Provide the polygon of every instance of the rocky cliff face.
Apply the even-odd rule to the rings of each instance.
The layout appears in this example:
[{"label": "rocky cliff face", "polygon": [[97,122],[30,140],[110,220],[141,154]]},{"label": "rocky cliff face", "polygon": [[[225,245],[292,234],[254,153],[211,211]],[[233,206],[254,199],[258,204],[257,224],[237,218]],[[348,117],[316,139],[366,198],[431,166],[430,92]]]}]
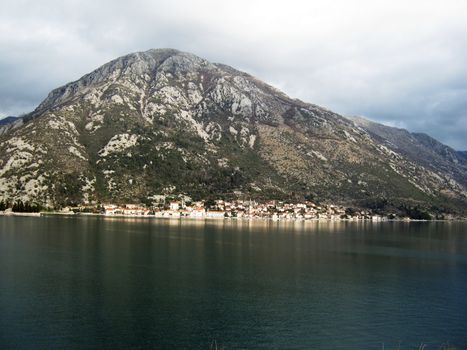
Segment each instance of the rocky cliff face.
[{"label": "rocky cliff face", "polygon": [[[243,196],[257,198],[275,198],[308,197],[316,200],[365,205],[383,199],[398,203],[411,203],[429,205],[450,202],[453,208],[461,208],[466,202],[466,161],[441,148],[428,154],[440,163],[432,164],[431,158],[423,161],[404,149],[393,147],[390,139],[375,132],[361,123],[349,120],[323,108],[294,99],[247,74],[221,64],[214,64],[190,54],[168,49],[162,49],[130,54],[108,63],[78,80],[52,91],[36,110],[24,118],[24,125],[9,130],[1,136],[0,157],[0,199],[36,201],[53,206],[97,201],[138,202],[160,193],[185,193],[195,198]],[[413,135],[419,145],[432,142]]]}]

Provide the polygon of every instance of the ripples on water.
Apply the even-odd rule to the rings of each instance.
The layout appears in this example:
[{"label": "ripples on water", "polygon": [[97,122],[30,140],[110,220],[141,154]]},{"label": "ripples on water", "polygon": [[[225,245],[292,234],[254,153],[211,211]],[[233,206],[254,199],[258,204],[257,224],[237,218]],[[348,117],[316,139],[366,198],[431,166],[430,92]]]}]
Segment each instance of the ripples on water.
[{"label": "ripples on water", "polygon": [[53,348],[102,348],[209,349],[210,342],[215,339],[227,349],[381,349],[384,342],[386,348],[415,348],[422,342],[430,349],[437,349],[445,341],[467,350],[467,225],[463,223],[381,223],[163,220],[74,217],[12,218],[4,217],[0,219],[0,348],[46,349]]}]

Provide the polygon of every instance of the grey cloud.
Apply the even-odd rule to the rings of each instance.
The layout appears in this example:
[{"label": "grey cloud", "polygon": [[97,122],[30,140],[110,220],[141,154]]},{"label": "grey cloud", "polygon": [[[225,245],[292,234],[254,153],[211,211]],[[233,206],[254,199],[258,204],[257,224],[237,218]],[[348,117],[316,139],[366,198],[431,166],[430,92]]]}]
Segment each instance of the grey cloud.
[{"label": "grey cloud", "polygon": [[466,112],[467,62],[467,26],[464,16],[467,10],[466,2],[451,0],[440,2],[416,0],[409,2],[356,0],[351,3],[343,0],[321,1],[291,1],[239,0],[234,2],[174,0],[170,2],[164,1],[136,0],[131,2],[103,0],[99,1],[4,0],[0,14],[0,77],[0,115],[18,114],[34,108],[52,89],[81,76],[110,60],[126,53],[158,47],[170,47],[192,52],[212,61],[225,63],[246,71],[300,99],[321,105],[345,115],[363,115],[373,120],[406,127],[412,131],[425,132],[456,148],[467,149],[467,117]]}]

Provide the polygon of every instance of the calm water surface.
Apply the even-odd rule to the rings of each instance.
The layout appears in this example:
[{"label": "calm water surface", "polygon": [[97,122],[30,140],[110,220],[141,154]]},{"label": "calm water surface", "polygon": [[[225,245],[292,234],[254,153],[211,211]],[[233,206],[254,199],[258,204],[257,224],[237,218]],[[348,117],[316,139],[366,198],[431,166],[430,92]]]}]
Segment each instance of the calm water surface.
[{"label": "calm water surface", "polygon": [[438,349],[445,341],[467,350],[467,223],[302,223],[203,221],[47,217],[37,218],[0,217],[0,349],[209,349],[210,342],[216,340],[227,349],[383,349],[395,349],[400,342],[402,349],[417,348],[421,342],[427,344],[425,350]]}]

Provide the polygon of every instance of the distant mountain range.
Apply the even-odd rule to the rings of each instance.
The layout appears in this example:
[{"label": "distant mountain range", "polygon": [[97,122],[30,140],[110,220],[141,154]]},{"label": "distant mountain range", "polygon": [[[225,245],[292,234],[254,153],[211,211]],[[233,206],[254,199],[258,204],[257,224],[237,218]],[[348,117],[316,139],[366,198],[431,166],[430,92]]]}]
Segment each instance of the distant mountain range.
[{"label": "distant mountain range", "polygon": [[21,125],[22,125],[22,117],[19,117],[9,116],[2,119],[0,119],[0,135],[4,134],[8,131]]},{"label": "distant mountain range", "polygon": [[462,157],[467,160],[467,151],[458,151],[457,153]]},{"label": "distant mountain range", "polygon": [[348,119],[321,107],[292,98],[252,76],[225,65],[212,63],[191,54],[169,49],[157,49],[127,55],[113,60],[78,80],[52,91],[36,110],[23,118],[0,128],[0,199],[11,200],[36,201],[52,206],[96,202],[143,202],[158,194],[183,193],[195,199],[223,197],[302,199],[364,207],[396,207],[415,206],[436,212],[465,212],[467,205],[467,161],[464,153],[457,152],[427,135],[389,127],[360,118]]},{"label": "distant mountain range", "polygon": [[9,117],[6,117],[2,119],[0,119],[0,126],[3,126],[14,122],[18,120],[18,117],[11,116],[7,116]]}]

